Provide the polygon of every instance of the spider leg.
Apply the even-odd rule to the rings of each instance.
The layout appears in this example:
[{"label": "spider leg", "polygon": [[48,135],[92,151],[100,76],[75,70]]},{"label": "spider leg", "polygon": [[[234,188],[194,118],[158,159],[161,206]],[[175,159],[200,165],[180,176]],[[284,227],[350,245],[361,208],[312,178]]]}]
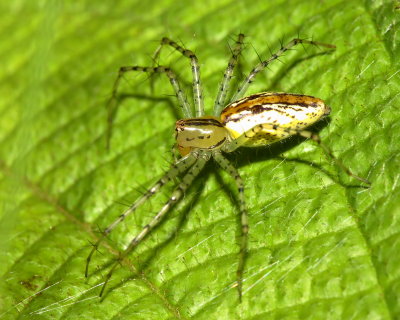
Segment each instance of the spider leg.
[{"label": "spider leg", "polygon": [[235,181],[237,186],[239,197],[239,206],[241,217],[240,216],[241,224],[241,238],[239,256],[239,261],[237,271],[237,285],[240,302],[242,297],[242,284],[243,274],[248,245],[248,230],[249,232],[248,219],[247,208],[245,200],[244,189],[244,184],[242,179],[239,173],[235,167],[219,152],[214,152],[213,157],[220,167],[231,175]]},{"label": "spider leg", "polygon": [[219,116],[223,107],[225,106],[225,101],[227,93],[229,89],[230,83],[231,78],[232,78],[235,67],[237,65],[242,48],[243,44],[244,34],[239,34],[234,48],[232,51],[232,55],[229,61],[226,69],[224,73],[223,80],[219,88],[217,97],[214,106],[214,115]]},{"label": "spider leg", "polygon": [[265,69],[271,62],[279,58],[285,52],[295,46],[299,44],[308,44],[318,46],[322,46],[333,49],[337,47],[336,46],[329,44],[322,43],[303,39],[295,38],[288,43],[284,46],[283,46],[274,54],[268,59],[263,61],[256,65],[246,78],[241,84],[232,98],[230,102],[236,101],[237,100],[244,95],[247,90],[249,86],[254,80],[255,76],[261,71]]},{"label": "spider leg", "polygon": [[337,158],[334,155],[330,148],[323,143],[319,135],[310,131],[304,130],[298,130],[290,128],[282,127],[277,125],[269,124],[259,124],[245,132],[227,146],[224,151],[230,152],[245,144],[249,140],[251,139],[259,133],[264,132],[267,134],[270,134],[282,139],[286,138],[292,135],[299,135],[306,138],[311,139],[317,143],[324,151],[335,163],[339,167],[347,174],[353,178],[358,180],[366,184],[370,185],[371,183],[366,179],[358,176],[353,173]]},{"label": "spider leg", "polygon": [[198,175],[204,166],[207,161],[208,160],[201,157],[200,156],[195,163],[189,170],[175,189],[172,194],[168,200],[160,210],[148,224],[144,226],[141,232],[134,237],[128,246],[121,254],[117,261],[113,264],[110,270],[105,277],[105,281],[100,292],[101,297],[108,282],[119,263],[121,261],[141,242],[146,235],[150,233],[155,226],[158,225],[165,216],[171,207],[179,201],[182,197],[184,193],[191,184],[196,176]]},{"label": "spider leg", "polygon": [[162,47],[166,45],[170,46],[179,52],[185,57],[189,58],[190,60],[192,71],[193,81],[192,85],[193,89],[193,94],[195,109],[195,116],[199,117],[204,115],[204,103],[202,93],[202,88],[200,76],[200,67],[197,56],[191,50],[185,49],[181,46],[167,37],[162,37],[160,45],[153,56],[153,60],[156,60],[160,54]]},{"label": "spider leg", "polygon": [[190,118],[192,114],[190,106],[184,93],[181,88],[177,79],[176,75],[170,68],[161,66],[155,67],[128,66],[127,66],[124,66],[119,69],[118,75],[114,83],[112,91],[112,95],[107,105],[108,117],[108,124],[106,136],[107,149],[109,149],[110,142],[112,131],[112,125],[116,110],[117,110],[117,93],[120,83],[121,79],[125,73],[135,71],[141,72],[160,73],[164,73],[168,78],[171,84],[175,91],[176,96],[181,107],[183,111],[184,117]]},{"label": "spider leg", "polygon": [[190,168],[194,164],[196,160],[196,156],[191,153],[181,159],[172,165],[170,169],[156,182],[138,199],[124,212],[112,223],[105,229],[102,235],[96,242],[87,258],[86,266],[85,271],[85,277],[88,277],[89,267],[90,262],[93,255],[105,237],[107,237],[115,227],[119,225],[123,220],[135,211],[135,210],[149,199],[161,189],[161,187],[176,177]]}]

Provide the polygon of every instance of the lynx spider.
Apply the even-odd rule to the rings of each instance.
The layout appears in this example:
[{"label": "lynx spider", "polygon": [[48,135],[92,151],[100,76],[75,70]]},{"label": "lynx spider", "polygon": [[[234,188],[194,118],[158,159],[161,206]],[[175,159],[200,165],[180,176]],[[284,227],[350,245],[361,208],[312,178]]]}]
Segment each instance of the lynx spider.
[{"label": "lynx spider", "polygon": [[335,157],[327,146],[322,143],[318,134],[303,130],[329,114],[330,110],[322,100],[309,96],[294,94],[265,92],[238,99],[243,96],[258,73],[265,69],[271,62],[283,55],[286,51],[299,44],[320,45],[334,50],[334,45],[327,44],[296,38],[289,42],[269,58],[257,64],[239,86],[227,105],[225,104],[234,70],[242,50],[244,35],[239,34],[230,59],[223,76],[214,105],[214,116],[205,116],[199,63],[196,54],[164,36],[154,56],[156,60],[164,46],[170,46],[190,60],[193,80],[192,85],[195,110],[194,116],[191,107],[178,81],[175,73],[171,68],[163,66],[150,67],[134,66],[121,66],[113,87],[112,96],[108,104],[109,120],[107,135],[107,147],[111,136],[112,114],[117,105],[117,93],[121,78],[125,73],[133,71],[166,74],[172,86],[185,118],[176,122],[176,139],[181,158],[171,165],[169,170],[111,224],[104,230],[102,235],[94,245],[87,259],[85,276],[88,277],[90,260],[102,241],[128,216],[160,190],[164,185],[182,174],[186,173],[163,206],[148,224],[144,226],[141,232],[134,237],[108,272],[100,293],[100,297],[119,262],[125,258],[165,216],[171,207],[178,202],[209,159],[214,159],[220,167],[231,175],[235,181],[238,190],[241,231],[239,258],[236,284],[240,302],[242,298],[242,281],[248,242],[248,216],[244,193],[244,183],[237,169],[223,156],[223,152],[232,152],[241,146],[248,147],[267,145],[294,135],[298,135],[311,139],[320,145],[330,158],[349,175],[365,183],[370,184],[366,179],[356,176]]}]

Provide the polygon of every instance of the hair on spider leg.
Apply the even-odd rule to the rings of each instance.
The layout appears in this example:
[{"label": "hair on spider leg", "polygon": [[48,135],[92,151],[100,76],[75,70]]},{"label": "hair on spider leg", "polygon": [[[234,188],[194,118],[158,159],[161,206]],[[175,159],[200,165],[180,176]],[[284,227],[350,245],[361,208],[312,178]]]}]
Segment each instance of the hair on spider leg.
[{"label": "hair on spider leg", "polygon": [[229,93],[229,99],[230,101],[232,96],[230,92],[231,81],[235,74],[236,73],[241,71],[240,56],[243,49],[245,34],[239,33],[234,47],[229,47],[231,51],[231,56],[225,69],[223,74],[223,78],[219,85],[216,98],[214,104],[214,116],[219,117],[222,110],[226,105],[226,99]]},{"label": "hair on spider leg", "polygon": [[[153,57],[160,57],[162,49],[163,48],[171,43],[174,43],[183,50],[185,50],[186,47],[182,39],[180,38],[179,37],[177,42],[171,40],[167,37],[163,37],[161,40],[161,44],[159,39],[158,42],[160,43],[159,46],[153,55]],[[176,50],[180,51],[175,47],[172,47],[168,55],[168,57],[175,53]],[[178,61],[185,57],[184,55],[180,55],[177,59],[177,61]]]},{"label": "hair on spider leg", "polygon": [[97,247],[95,243],[89,240],[88,239],[89,245],[85,246],[88,247],[94,247],[97,253],[102,254],[100,255],[104,255],[99,249],[98,245]]},{"label": "hair on spider leg", "polygon": [[291,158],[278,156],[277,159],[282,159],[286,161],[287,162],[291,162],[305,165],[314,169],[315,169],[342,187],[348,189],[357,189],[364,188],[362,189],[367,189],[370,187],[360,184],[350,184],[342,181],[340,175],[336,174],[334,174],[323,167],[321,164],[314,161],[309,160],[305,160],[298,158]]},{"label": "hair on spider leg", "polygon": [[[174,156],[174,152],[176,148],[176,147],[175,143],[172,148],[168,149],[168,155],[162,155],[161,158],[163,160],[163,164],[164,166],[163,171],[167,170],[167,168],[172,166],[177,160]],[[173,157],[173,159],[170,158]]]},{"label": "hair on spider leg", "polygon": [[[231,44],[232,42],[236,45],[240,43],[240,37],[239,39],[237,38],[244,34],[241,32],[240,31],[237,35],[233,36],[234,35],[229,35],[227,41],[226,39],[226,43],[230,51],[230,54],[233,55],[234,53],[234,49]],[[241,54],[243,52],[240,52],[237,54]],[[244,42],[241,43],[244,44]]]},{"label": "hair on spider leg", "polygon": [[[273,52],[269,44],[268,43],[267,41],[266,44],[266,45],[269,52],[269,56],[272,56],[273,54]],[[260,63],[262,61],[260,58]],[[254,46],[253,49],[255,50]]]},{"label": "hair on spider leg", "polygon": [[[202,185],[198,183],[193,185],[193,189],[191,191],[189,196],[185,194],[184,199],[186,196],[190,197],[189,199],[184,201],[183,205],[174,213],[174,217],[177,221],[174,226],[169,229],[167,233],[164,234],[161,239],[159,237],[156,244],[150,248],[151,252],[147,253],[145,257],[141,262],[141,270],[145,270],[151,263],[151,261],[159,255],[161,250],[164,248],[174,240],[179,232],[183,227],[189,218],[193,210],[193,206],[195,206],[201,198],[202,192]],[[154,230],[164,227],[162,225],[168,222],[164,221],[157,226]],[[168,197],[170,193],[164,190],[162,197]]]},{"label": "hair on spider leg", "polygon": [[[120,94],[116,95],[113,91],[110,98],[110,95],[107,100],[108,100],[108,102],[106,106],[107,110],[111,113],[112,112],[116,113],[119,108],[120,103],[119,98]],[[139,82],[134,84],[131,79],[127,77],[125,73],[120,76],[120,80],[121,79],[128,85],[130,89],[133,89],[137,87],[142,85],[150,79],[156,72],[151,72],[153,73],[147,72],[151,75],[148,76],[144,79]],[[140,74],[137,74],[136,78],[138,78]]]},{"label": "hair on spider leg", "polygon": [[107,120],[108,124],[106,134],[107,141],[106,145],[108,150],[110,149],[111,141],[113,134],[113,125],[119,111],[119,107],[122,103],[124,101],[128,99],[135,99],[148,100],[150,104],[150,102],[156,102],[161,103],[168,104],[168,107],[176,118],[179,116],[179,112],[176,107],[176,104],[173,103],[171,98],[177,99],[175,95],[169,95],[165,94],[164,96],[155,96],[143,94],[137,94],[122,92],[115,97],[117,106],[112,107],[111,109],[108,105],[108,116]]},{"label": "hair on spider leg", "polygon": [[229,41],[227,41],[227,45],[232,56],[234,53],[233,49]]},{"label": "hair on spider leg", "polygon": [[302,38],[300,35],[300,29],[297,29],[297,37],[295,38],[300,39]]},{"label": "hair on spider leg", "polygon": [[[97,235],[106,236],[107,238],[107,235],[105,233],[103,227],[102,229],[98,223],[96,223],[96,230],[92,232]],[[98,251],[98,245],[95,244],[97,243],[93,243],[89,240],[87,240],[91,243],[92,247],[96,248],[96,251]]]},{"label": "hair on spider leg", "polygon": [[[126,200],[122,201],[123,199],[119,200],[112,201],[114,202],[112,203],[117,204],[125,207],[129,207],[131,204],[131,202],[129,202]],[[137,190],[133,187],[130,188],[134,190],[135,192],[136,190],[138,194],[142,194],[142,192]]]},{"label": "hair on spider leg", "polygon": [[[269,87],[273,88],[277,88],[279,84],[279,83],[284,77],[289,75],[291,71],[295,69],[296,67],[302,63],[310,60],[316,57],[331,54],[333,50],[328,50],[330,51],[317,52],[313,54],[308,55],[305,57],[300,57],[292,60],[288,62],[284,62],[282,63],[283,67],[278,70],[276,74],[272,76],[270,82]],[[321,120],[322,121],[328,121],[326,120],[330,117],[326,117]],[[268,66],[266,67],[270,70]]]},{"label": "hair on spider leg", "polygon": [[[283,35],[280,39],[279,37],[280,49],[280,50],[284,49],[284,40],[283,42],[284,37]],[[271,55],[272,57],[272,52]]]},{"label": "hair on spider leg", "polygon": [[250,44],[253,50],[256,54],[260,63],[264,60],[260,55],[257,50],[253,45],[251,42]]},{"label": "hair on spider leg", "polygon": [[233,35],[235,34],[230,34],[230,32],[227,36],[227,39],[225,40],[228,45],[229,45],[229,42],[236,42],[237,40],[238,35],[241,34],[242,34],[242,32],[238,32],[240,33]]},{"label": "hair on spider leg", "polygon": [[[100,253],[103,257],[104,255],[99,249],[100,243],[97,238],[96,242],[93,243],[92,241],[88,240],[89,243],[92,248],[90,255],[88,256],[86,260],[87,262],[89,261],[90,263],[91,257],[92,257],[94,253]],[[108,237],[108,233],[107,235],[104,228],[103,231],[98,224],[96,224],[98,231],[95,231],[93,232],[101,235],[99,239],[106,239],[110,242],[113,242],[111,238]],[[85,273],[85,278],[89,278],[88,265],[89,264],[86,264]]]},{"label": "hair on spider leg", "polygon": [[[305,47],[303,42],[301,42],[301,45],[303,49],[306,53],[307,55],[308,53],[308,52],[306,48]],[[296,39],[301,39],[299,38],[298,38]]]}]

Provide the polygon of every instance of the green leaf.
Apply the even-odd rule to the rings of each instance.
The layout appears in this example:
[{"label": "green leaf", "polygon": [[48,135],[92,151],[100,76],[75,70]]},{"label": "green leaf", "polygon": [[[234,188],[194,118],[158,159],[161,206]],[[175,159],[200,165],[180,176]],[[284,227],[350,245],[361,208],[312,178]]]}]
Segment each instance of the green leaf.
[{"label": "green leaf", "polygon": [[[399,31],[400,12],[392,1],[253,1],[127,1],[26,1],[0,2],[0,55],[2,59],[0,95],[0,178],[1,189],[0,252],[0,318],[7,319],[392,319],[400,318],[400,205],[399,167],[400,61]],[[104,277],[119,253],[160,208],[172,189],[172,185],[119,226],[102,245],[91,261],[89,279],[84,278],[86,259],[98,234],[167,169],[172,157],[174,122],[180,114],[167,79],[162,74],[154,79],[154,93],[145,74],[133,74],[126,77],[121,90],[134,96],[123,101],[116,117],[110,153],[105,150],[106,106],[119,65],[152,65],[151,56],[163,35],[175,39],[196,52],[200,61],[206,106],[209,113],[230,54],[228,46],[241,31],[247,35],[240,71],[237,75],[245,74],[262,58],[267,58],[284,43],[298,36],[336,45],[337,50],[329,54],[325,48],[296,47],[256,78],[248,93],[270,90],[307,94],[325,99],[332,109],[330,121],[322,123],[319,131],[324,142],[348,168],[373,182],[371,188],[365,188],[342,172],[313,142],[296,139],[260,149],[243,149],[229,157],[238,167],[246,183],[246,194],[250,215],[249,252],[245,270],[243,303],[239,304],[235,284],[240,232],[236,192],[232,179],[211,163],[164,222],[131,254],[113,274],[102,302],[98,297]],[[189,95],[191,74],[188,60],[166,47],[160,61],[176,69]]]}]

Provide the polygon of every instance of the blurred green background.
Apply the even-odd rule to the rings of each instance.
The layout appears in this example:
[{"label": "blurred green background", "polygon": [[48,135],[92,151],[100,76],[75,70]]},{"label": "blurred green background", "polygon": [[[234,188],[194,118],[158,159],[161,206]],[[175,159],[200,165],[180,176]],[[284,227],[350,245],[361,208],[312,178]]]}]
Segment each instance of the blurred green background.
[{"label": "blurred green background", "polygon": [[[196,2],[163,0],[150,2],[132,0],[110,1],[4,1],[0,2],[0,196],[0,319],[393,319],[400,318],[400,188],[399,184],[400,82],[400,13],[394,1],[384,0],[200,1]],[[239,227],[235,188],[232,179],[211,163],[163,224],[143,242],[113,275],[102,302],[98,297],[101,283],[110,265],[129,241],[156,212],[171,190],[171,185],[112,233],[92,261],[89,280],[84,278],[85,260],[100,231],[115,219],[141,192],[167,169],[172,157],[174,121],[181,116],[167,79],[161,75],[155,78],[153,93],[146,74],[126,75],[121,90],[133,96],[123,100],[115,121],[111,151],[105,150],[106,106],[119,65],[152,65],[151,56],[163,36],[168,36],[196,52],[200,61],[206,106],[210,114],[217,88],[230,55],[229,47],[241,31],[247,35],[236,82],[262,58],[267,58],[284,43],[298,36],[337,45],[337,50],[329,54],[324,48],[296,47],[259,76],[248,92],[281,91],[313,95],[324,99],[332,108],[330,119],[321,125],[320,133],[324,141],[351,170],[373,182],[368,190],[341,172],[312,142],[295,138],[278,145],[254,150],[242,150],[228,157],[238,166],[246,184],[246,193],[250,214],[250,243],[245,273],[243,304],[238,304],[237,291],[232,286],[236,278]],[[178,71],[189,96],[191,75],[188,60],[166,47],[160,61]]]}]

